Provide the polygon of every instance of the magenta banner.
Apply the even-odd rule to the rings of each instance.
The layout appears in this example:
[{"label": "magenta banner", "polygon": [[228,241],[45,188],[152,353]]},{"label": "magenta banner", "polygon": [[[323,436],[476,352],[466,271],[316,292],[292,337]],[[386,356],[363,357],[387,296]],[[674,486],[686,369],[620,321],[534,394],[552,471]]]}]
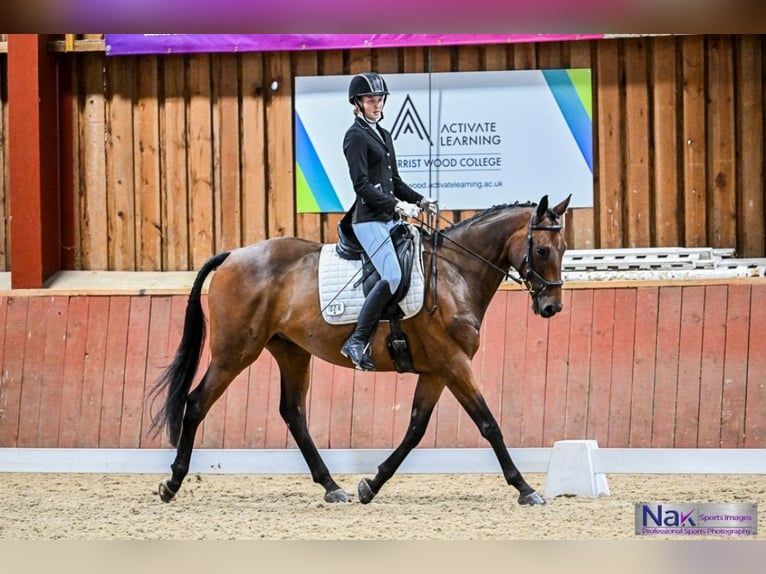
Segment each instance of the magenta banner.
[{"label": "magenta banner", "polygon": [[498,44],[532,42],[583,40],[604,38],[605,34],[105,34],[106,54],[118,55],[230,52],[265,51],[281,51],[378,48],[478,44]]}]

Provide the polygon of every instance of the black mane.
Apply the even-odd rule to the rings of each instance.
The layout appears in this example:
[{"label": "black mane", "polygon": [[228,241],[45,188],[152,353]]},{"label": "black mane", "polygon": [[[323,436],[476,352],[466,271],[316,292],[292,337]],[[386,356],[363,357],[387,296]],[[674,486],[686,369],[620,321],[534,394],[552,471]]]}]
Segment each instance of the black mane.
[{"label": "black mane", "polygon": [[451,224],[450,226],[442,230],[442,232],[451,232],[463,227],[483,218],[492,216],[496,213],[509,209],[518,209],[535,207],[538,203],[530,202],[521,203],[517,201],[511,204],[505,204],[495,205],[488,208],[475,214],[469,218],[459,222]]}]

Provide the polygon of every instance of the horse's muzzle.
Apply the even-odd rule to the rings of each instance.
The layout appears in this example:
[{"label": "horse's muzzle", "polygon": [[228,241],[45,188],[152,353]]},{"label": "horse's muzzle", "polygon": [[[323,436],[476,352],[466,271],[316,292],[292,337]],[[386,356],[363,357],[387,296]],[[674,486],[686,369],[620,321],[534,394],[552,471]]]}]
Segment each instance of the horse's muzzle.
[{"label": "horse's muzzle", "polygon": [[545,297],[533,297],[532,302],[532,308],[534,313],[539,315],[544,318],[550,318],[562,310],[563,306],[560,301]]}]

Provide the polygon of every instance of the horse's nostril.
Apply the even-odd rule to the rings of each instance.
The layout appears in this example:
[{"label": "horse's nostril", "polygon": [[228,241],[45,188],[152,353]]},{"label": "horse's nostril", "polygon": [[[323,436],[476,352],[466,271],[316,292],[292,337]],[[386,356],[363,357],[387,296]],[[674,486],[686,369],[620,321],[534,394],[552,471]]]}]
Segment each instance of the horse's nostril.
[{"label": "horse's nostril", "polygon": [[543,317],[547,318],[552,316],[556,314],[558,310],[556,305],[552,304],[548,305],[547,305],[543,308],[542,313]]}]

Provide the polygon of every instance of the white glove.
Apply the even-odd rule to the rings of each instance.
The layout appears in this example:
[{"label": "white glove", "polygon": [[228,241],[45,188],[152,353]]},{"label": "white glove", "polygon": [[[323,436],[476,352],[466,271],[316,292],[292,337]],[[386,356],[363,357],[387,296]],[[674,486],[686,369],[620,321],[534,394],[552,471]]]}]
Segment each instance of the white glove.
[{"label": "white glove", "polygon": [[417,217],[420,213],[420,208],[415,204],[410,203],[402,201],[398,201],[395,207],[395,211],[400,214],[407,217],[413,218]]},{"label": "white glove", "polygon": [[438,210],[438,200],[434,198],[429,197],[425,197],[420,201],[419,205],[422,210],[435,214]]}]

